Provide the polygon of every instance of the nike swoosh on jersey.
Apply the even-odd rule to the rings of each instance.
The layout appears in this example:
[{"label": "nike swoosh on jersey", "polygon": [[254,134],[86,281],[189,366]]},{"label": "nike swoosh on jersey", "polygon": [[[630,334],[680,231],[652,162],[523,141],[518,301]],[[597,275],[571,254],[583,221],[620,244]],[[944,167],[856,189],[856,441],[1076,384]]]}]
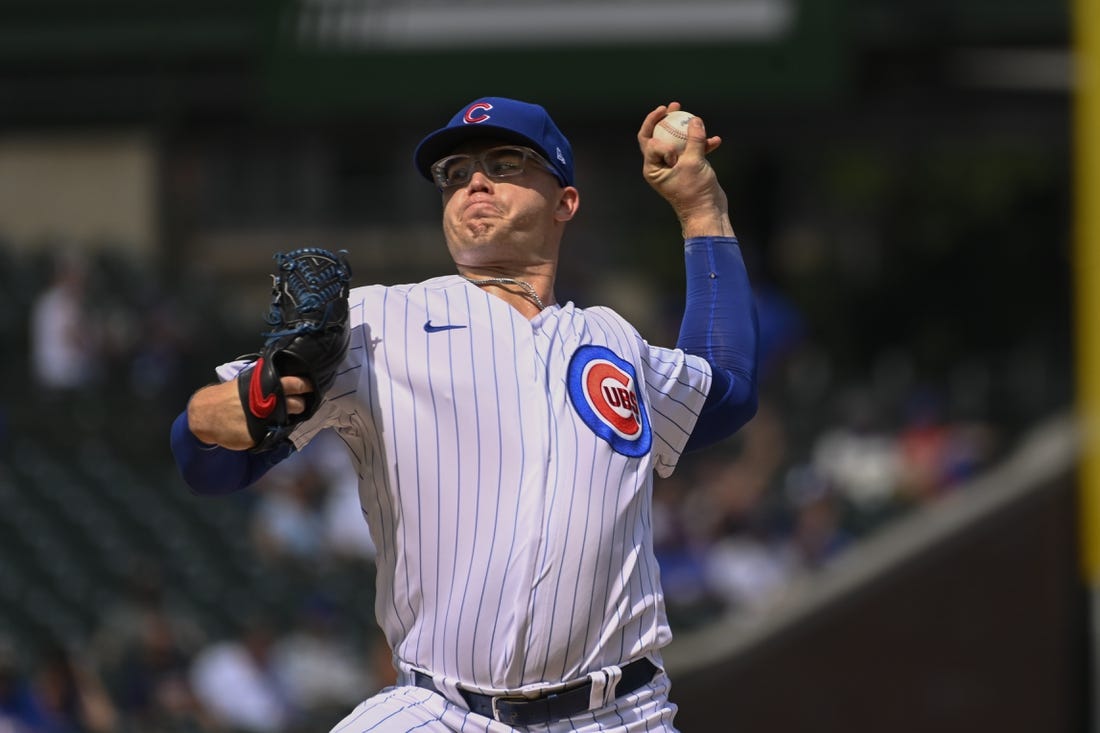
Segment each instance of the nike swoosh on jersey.
[{"label": "nike swoosh on jersey", "polygon": [[466,325],[456,324],[433,325],[429,319],[423,326],[425,332],[431,333],[436,332],[458,329],[462,329],[467,327]]}]

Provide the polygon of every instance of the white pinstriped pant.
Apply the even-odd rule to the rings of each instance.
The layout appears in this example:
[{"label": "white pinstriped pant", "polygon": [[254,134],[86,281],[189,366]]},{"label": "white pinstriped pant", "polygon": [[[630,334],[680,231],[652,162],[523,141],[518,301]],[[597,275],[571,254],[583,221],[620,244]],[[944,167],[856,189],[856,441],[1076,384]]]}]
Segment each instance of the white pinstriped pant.
[{"label": "white pinstriped pant", "polygon": [[657,674],[652,682],[600,709],[581,714],[565,720],[518,729],[471,712],[426,689],[413,686],[398,686],[386,688],[363,702],[332,729],[330,733],[406,733],[412,731],[423,733],[545,733],[677,733],[672,723],[677,707],[668,700],[669,682],[667,675],[662,672]]}]

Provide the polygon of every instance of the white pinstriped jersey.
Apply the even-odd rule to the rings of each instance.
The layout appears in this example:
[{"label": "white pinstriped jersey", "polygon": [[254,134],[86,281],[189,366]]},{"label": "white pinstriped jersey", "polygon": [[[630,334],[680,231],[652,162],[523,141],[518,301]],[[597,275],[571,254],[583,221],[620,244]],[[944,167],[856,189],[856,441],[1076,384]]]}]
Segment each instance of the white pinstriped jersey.
[{"label": "white pinstriped jersey", "polygon": [[712,378],[706,361],[677,350],[652,347],[618,314],[604,307],[550,306],[531,321],[496,296],[453,274],[412,285],[359,287],[350,292],[351,347],[325,403],[292,437],[301,448],[322,428],[335,428],[349,446],[359,473],[362,506],[378,550],[377,617],[402,667],[423,669],[471,689],[492,693],[574,678],[648,654],[656,660],[670,637],[650,534],[653,473],[671,475],[703,403]]}]

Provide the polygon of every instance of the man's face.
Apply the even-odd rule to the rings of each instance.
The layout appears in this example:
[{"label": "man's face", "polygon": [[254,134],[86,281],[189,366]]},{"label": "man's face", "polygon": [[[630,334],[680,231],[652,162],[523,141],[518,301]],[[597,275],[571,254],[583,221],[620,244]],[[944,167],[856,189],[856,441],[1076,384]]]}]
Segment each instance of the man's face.
[{"label": "man's face", "polygon": [[[455,184],[442,189],[443,205],[443,227],[450,251],[457,264],[482,265],[515,258],[530,261],[531,257],[555,259],[562,226],[575,210],[576,188],[563,188],[554,175],[535,159],[515,150],[512,145],[498,141],[475,141],[457,148],[452,154],[469,154],[474,158],[454,160],[448,169]],[[552,244],[552,251],[545,249]]]}]

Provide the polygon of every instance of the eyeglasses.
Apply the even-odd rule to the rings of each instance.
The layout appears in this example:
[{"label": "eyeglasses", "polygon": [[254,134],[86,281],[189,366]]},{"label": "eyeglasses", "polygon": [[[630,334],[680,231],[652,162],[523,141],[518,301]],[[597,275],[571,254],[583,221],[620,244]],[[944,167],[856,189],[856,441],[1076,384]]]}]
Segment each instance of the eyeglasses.
[{"label": "eyeglasses", "polygon": [[534,150],[523,146],[500,146],[489,149],[477,154],[463,153],[447,156],[434,163],[431,167],[432,176],[438,187],[442,189],[466,185],[471,180],[475,166],[479,166],[491,180],[497,180],[517,176],[525,172],[526,167],[529,162],[556,175],[550,164]]}]

